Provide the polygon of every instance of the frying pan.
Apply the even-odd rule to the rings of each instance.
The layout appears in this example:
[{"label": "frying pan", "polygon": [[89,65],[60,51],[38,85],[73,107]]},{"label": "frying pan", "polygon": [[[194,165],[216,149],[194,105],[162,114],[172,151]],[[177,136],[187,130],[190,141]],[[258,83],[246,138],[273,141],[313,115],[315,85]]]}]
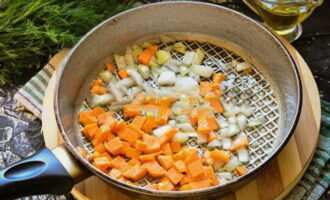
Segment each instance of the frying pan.
[{"label": "frying pan", "polygon": [[[54,108],[58,125],[66,145],[52,150],[45,149],[33,156],[1,170],[0,175],[0,199],[13,198],[26,195],[49,193],[56,194],[62,194],[70,191],[74,184],[93,174],[98,176],[119,190],[138,198],[146,199],[155,197],[160,198],[212,198],[234,189],[245,183],[280,152],[291,136],[296,126],[301,109],[302,95],[300,79],[296,66],[288,51],[275,35],[257,22],[235,11],[213,4],[183,1],[151,4],[132,9],[121,13],[105,21],[86,34],[70,52],[59,72],[56,87]],[[238,62],[247,61],[253,64],[256,83],[251,88],[247,87],[257,112],[262,113],[267,117],[267,123],[253,132],[248,133],[250,140],[260,142],[255,149],[250,149],[251,160],[248,166],[249,172],[225,184],[192,191],[156,191],[145,188],[144,184],[133,186],[117,180],[98,170],[86,159],[79,154],[75,147],[80,146],[89,150],[88,142],[82,137],[78,123],[77,114],[82,107],[89,90],[89,85],[99,71],[101,64],[112,60],[110,55],[121,52],[123,48],[137,41],[151,40],[161,34],[168,34],[185,43],[192,50],[200,47],[206,54],[206,62],[213,63],[215,70],[220,70],[219,63],[215,62],[215,58],[229,63],[234,60]],[[245,86],[243,82],[233,83],[233,87]],[[226,75],[238,73],[233,71],[223,71]]]}]

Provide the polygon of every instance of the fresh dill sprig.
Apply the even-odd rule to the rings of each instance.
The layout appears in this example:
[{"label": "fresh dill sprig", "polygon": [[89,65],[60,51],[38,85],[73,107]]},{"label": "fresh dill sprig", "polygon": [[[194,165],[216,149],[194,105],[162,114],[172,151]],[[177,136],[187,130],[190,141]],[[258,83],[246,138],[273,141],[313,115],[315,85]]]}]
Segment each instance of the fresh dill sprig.
[{"label": "fresh dill sprig", "polygon": [[0,86],[6,83],[15,84],[26,81],[24,74],[31,74],[35,73],[37,69],[45,65],[50,57],[55,54],[62,48],[67,47],[71,47],[87,32],[93,27],[107,18],[119,12],[132,7],[135,2],[134,0],[27,0],[1,0],[0,6]]}]

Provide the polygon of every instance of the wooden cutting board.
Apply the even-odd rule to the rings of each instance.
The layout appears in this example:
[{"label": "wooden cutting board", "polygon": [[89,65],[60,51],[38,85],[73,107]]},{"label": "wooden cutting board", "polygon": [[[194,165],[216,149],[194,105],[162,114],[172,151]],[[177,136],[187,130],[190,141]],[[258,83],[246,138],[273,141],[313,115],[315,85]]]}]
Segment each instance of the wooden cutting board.
[{"label": "wooden cutting board", "polygon": [[[240,189],[217,199],[221,200],[258,200],[281,199],[288,194],[301,178],[309,164],[316,148],[319,134],[321,112],[320,109],[320,100],[317,86],[309,68],[303,59],[295,49],[290,44],[286,43],[286,45],[289,49],[299,68],[302,80],[303,88],[303,104],[302,111],[296,131],[288,143],[278,156],[251,181]],[[94,200],[109,199],[114,199],[129,200],[133,199],[125,194],[115,190],[97,177],[93,176],[75,186],[72,193],[75,198],[81,200],[90,199]],[[50,82],[44,97],[42,120],[42,125],[46,146],[52,149],[63,142],[56,124],[53,108],[54,87],[56,80],[56,71]],[[52,58],[49,63],[58,68],[61,64],[69,49],[64,49]]]}]

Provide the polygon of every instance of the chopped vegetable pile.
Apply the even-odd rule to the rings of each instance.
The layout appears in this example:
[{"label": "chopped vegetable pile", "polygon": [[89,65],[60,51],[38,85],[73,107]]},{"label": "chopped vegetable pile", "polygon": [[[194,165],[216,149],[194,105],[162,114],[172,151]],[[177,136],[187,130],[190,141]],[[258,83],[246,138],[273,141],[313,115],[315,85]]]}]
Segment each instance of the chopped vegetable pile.
[{"label": "chopped vegetable pile", "polygon": [[[164,47],[146,42],[141,45],[132,45],[127,47],[124,55],[113,55],[114,63],[106,63],[105,68],[91,85],[90,94],[87,101],[90,108],[79,112],[79,122],[82,126],[82,132],[92,144],[94,148],[93,153],[88,154],[79,146],[81,153],[88,158],[95,167],[112,177],[129,184],[136,185],[138,181],[147,176],[152,176],[156,180],[146,186],[150,189],[167,191],[200,189],[226,183],[235,177],[245,175],[248,171],[246,166],[249,162],[249,137],[245,134],[244,130],[262,125],[266,119],[262,116],[255,118],[251,117],[254,110],[252,106],[244,104],[239,106],[225,102],[222,97],[223,92],[231,83],[224,74],[215,71],[213,67],[203,64],[205,53],[201,48],[190,52],[182,42],[177,42],[169,36],[163,35],[160,38],[161,43],[172,43]],[[250,73],[252,65],[245,63],[238,63],[235,69],[241,73]],[[200,149],[189,144],[192,138],[198,142]],[[181,55],[180,59],[173,58],[173,53]]]}]

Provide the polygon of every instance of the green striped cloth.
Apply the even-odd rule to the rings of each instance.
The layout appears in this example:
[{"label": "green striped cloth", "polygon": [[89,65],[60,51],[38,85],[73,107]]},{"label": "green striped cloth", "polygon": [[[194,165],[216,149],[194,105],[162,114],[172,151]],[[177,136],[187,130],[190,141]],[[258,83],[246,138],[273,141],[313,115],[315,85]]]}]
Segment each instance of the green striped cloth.
[{"label": "green striped cloth", "polygon": [[[300,199],[311,200],[318,199],[324,192],[328,187],[330,183],[330,164],[329,160],[330,156],[330,103],[321,100],[322,112],[322,117],[320,134],[319,143],[315,154],[311,164],[307,170],[305,174],[299,183],[286,198],[288,200],[296,200]],[[28,109],[32,111],[37,117],[41,117],[43,99],[48,83],[55,68],[49,64],[45,67],[36,75],[19,90],[15,96],[18,101]]]},{"label": "green striped cloth", "polygon": [[23,105],[35,115],[39,118],[41,118],[43,99],[49,81],[55,69],[55,67],[50,64],[48,64],[29,81],[17,92],[14,98],[20,103]]}]

